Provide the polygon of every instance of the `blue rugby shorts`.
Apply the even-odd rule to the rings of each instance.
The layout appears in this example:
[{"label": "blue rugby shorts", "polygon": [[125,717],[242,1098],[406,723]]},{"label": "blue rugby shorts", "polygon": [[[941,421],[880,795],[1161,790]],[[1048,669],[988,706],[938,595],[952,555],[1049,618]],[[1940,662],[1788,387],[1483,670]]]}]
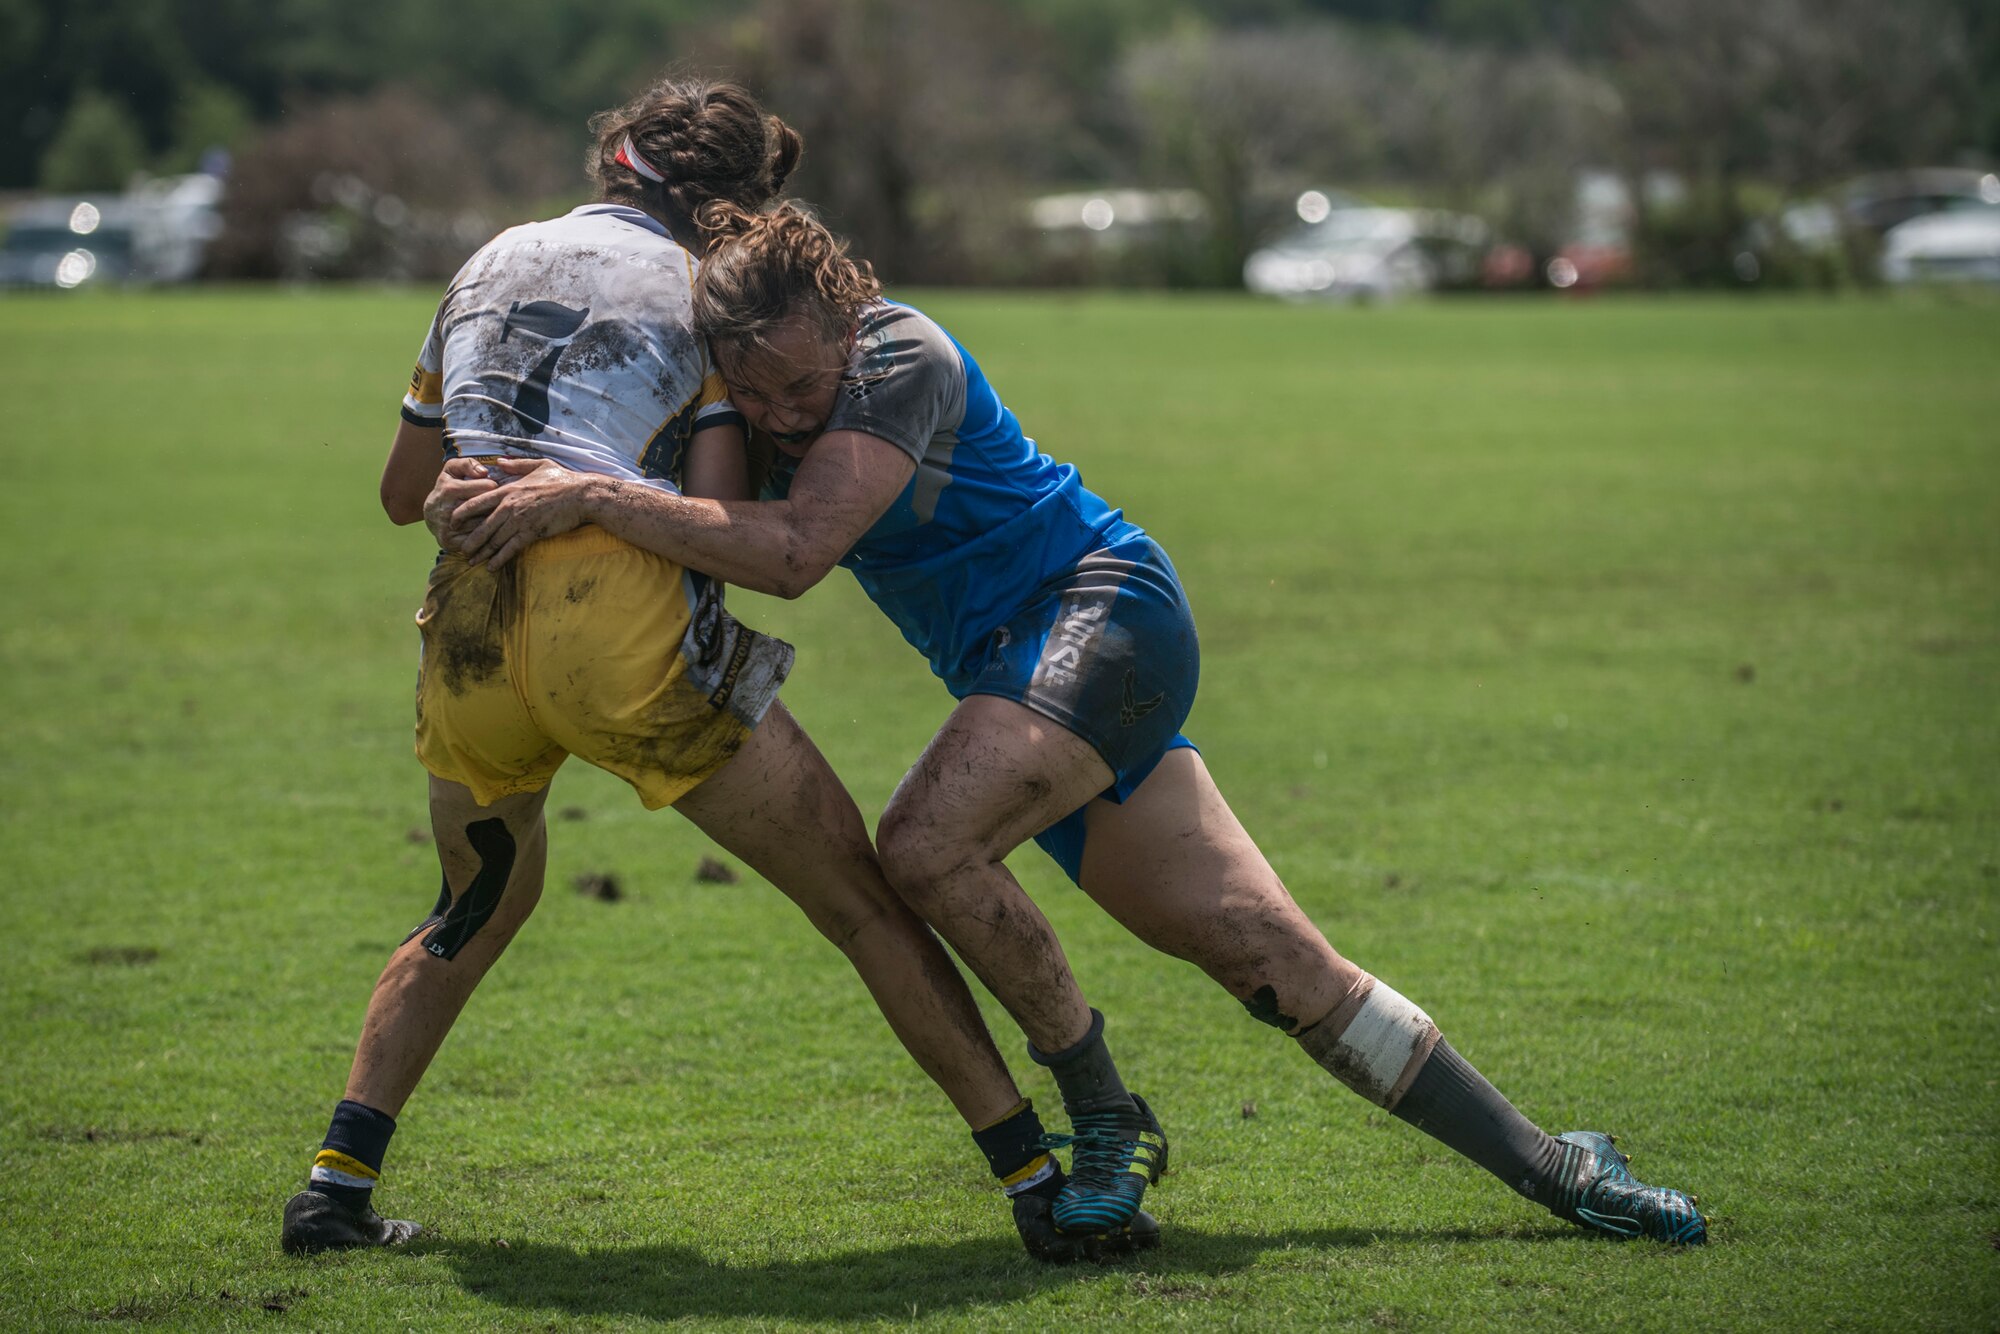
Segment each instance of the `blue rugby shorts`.
[{"label": "blue rugby shorts", "polygon": [[[1113,770],[1114,782],[1101,796],[1118,803],[1135,791],[1170,749],[1193,746],[1180,732],[1193,703],[1199,678],[1199,643],[1186,597],[1166,553],[1149,537],[1139,535],[1089,553],[1071,569],[1044,582],[1032,600],[992,634],[984,663],[969,679],[949,683],[956,698],[982,693],[1012,700],[1048,717],[1089,743]],[[1084,812],[1081,808],[1035,838],[1073,880],[1079,879],[1084,840]]]}]

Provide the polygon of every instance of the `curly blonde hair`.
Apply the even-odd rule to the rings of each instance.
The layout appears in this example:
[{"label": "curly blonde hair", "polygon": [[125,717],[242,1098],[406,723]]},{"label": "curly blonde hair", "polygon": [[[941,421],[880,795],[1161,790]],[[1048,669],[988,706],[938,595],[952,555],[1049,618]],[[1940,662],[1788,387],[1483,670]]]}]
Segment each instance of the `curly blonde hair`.
[{"label": "curly blonde hair", "polygon": [[846,244],[804,207],[790,200],[763,211],[720,201],[703,206],[698,220],[709,246],[694,283],[693,322],[697,334],[708,339],[718,356],[738,357],[768,347],[769,335],[779,326],[796,317],[805,317],[828,342],[842,343],[854,328],[862,307],[881,296],[881,286],[868,262],[850,257]]}]

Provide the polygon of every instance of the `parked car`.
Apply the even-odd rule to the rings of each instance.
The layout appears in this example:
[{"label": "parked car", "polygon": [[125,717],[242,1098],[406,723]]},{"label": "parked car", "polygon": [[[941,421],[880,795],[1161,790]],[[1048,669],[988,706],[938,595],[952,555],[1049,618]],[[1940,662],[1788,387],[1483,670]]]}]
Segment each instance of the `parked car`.
[{"label": "parked car", "polygon": [[1770,217],[1753,220],[1742,233],[1734,263],[1738,279],[1748,284],[1767,280],[1776,272],[1832,286],[1853,274],[1875,269],[1888,278],[1888,266],[1882,248],[1890,231],[1912,220],[1941,213],[2000,205],[2000,174],[1960,168],[1926,168],[1864,176],[1822,198],[1792,203]]},{"label": "parked car", "polygon": [[135,267],[136,229],[132,211],[108,199],[101,204],[80,200],[38,200],[17,208],[10,219],[4,243],[0,243],[0,286],[76,288],[89,283],[119,282],[129,279]]},{"label": "parked car", "polygon": [[1482,260],[1490,240],[1485,224],[1476,218],[1433,210],[1351,207],[1334,209],[1251,254],[1244,265],[1244,285],[1253,292],[1289,299],[1347,301],[1390,300],[1444,286],[1472,286],[1480,282]]},{"label": "parked car", "polygon": [[2000,175],[1971,168],[1922,168],[1863,176],[1839,190],[1836,203],[1847,222],[1881,235],[1905,221],[1932,213],[1982,205],[2000,204]]},{"label": "parked car", "polygon": [[0,242],[0,286],[72,288],[134,282],[183,282],[197,277],[206,245],[220,231],[216,203],[222,186],[212,178],[196,175],[149,182],[128,193],[91,197],[45,197],[20,204],[10,215],[4,242]]},{"label": "parked car", "polygon": [[1884,236],[1880,270],[1883,281],[1898,284],[1925,282],[1977,282],[2000,283],[2000,204],[1982,204],[1970,207],[1958,207],[1919,216],[1892,227]]}]

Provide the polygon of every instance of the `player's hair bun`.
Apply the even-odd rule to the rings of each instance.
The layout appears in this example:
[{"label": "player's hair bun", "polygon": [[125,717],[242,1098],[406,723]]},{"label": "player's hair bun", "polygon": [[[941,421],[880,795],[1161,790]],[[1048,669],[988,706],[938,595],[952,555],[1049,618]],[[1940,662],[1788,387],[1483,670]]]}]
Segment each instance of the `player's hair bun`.
[{"label": "player's hair bun", "polygon": [[770,156],[772,188],[774,194],[781,193],[803,154],[803,139],[795,129],[775,115],[767,116],[767,129],[773,146]]},{"label": "player's hair bun", "polygon": [[[779,195],[803,153],[802,137],[739,85],[667,75],[626,105],[598,113],[590,122],[596,140],[587,167],[603,199],[637,206],[664,222],[684,243],[691,243],[702,233],[696,221],[707,204],[721,200],[746,209],[761,208]],[[617,157],[628,135],[637,153],[664,179],[655,182]]]}]

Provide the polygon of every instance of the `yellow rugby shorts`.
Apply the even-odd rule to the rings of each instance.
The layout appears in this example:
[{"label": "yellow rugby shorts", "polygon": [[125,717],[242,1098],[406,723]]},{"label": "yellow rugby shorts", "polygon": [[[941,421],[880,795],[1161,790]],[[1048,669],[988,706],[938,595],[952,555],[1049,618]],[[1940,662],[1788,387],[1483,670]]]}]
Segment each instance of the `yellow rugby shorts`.
[{"label": "yellow rugby shorts", "polygon": [[723,610],[720,585],[592,525],[534,544],[497,572],[447,552],[435,564],[417,621],[423,642],[417,694],[416,754],[432,775],[467,786],[480,804],[544,787],[571,753],[630,782],[649,810],[670,805],[726,763],[761,720],[794,661],[791,645],[741,626]]}]

